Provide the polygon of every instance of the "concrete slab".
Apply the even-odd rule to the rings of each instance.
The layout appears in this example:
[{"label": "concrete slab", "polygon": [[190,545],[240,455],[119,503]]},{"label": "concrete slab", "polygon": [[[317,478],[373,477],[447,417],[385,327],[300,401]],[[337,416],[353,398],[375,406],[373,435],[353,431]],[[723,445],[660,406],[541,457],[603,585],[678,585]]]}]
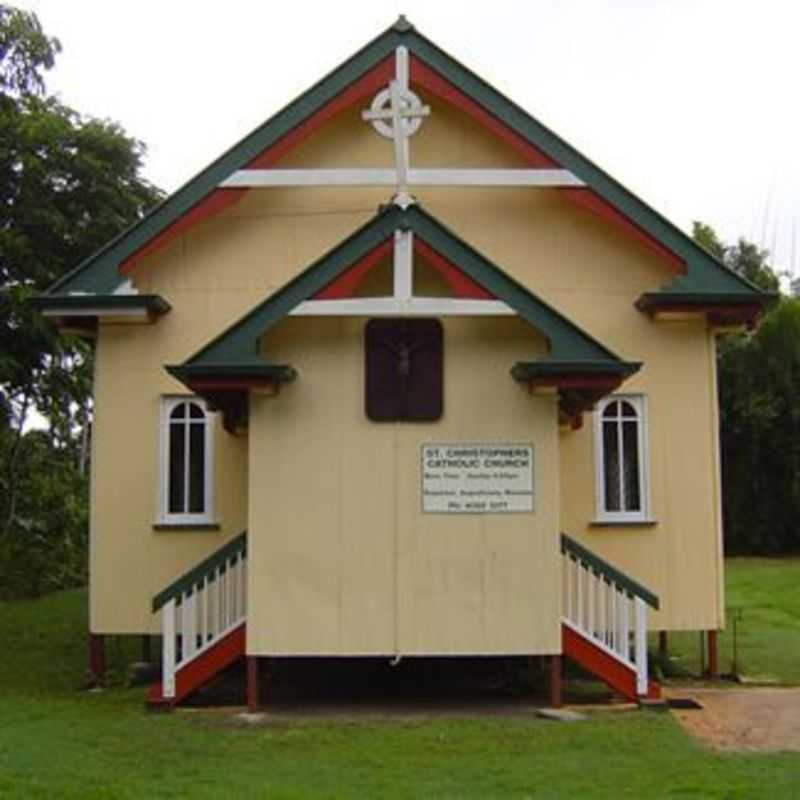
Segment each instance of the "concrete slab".
[{"label": "concrete slab", "polygon": [[537,710],[536,715],[544,719],[562,722],[574,722],[583,721],[587,719],[586,715],[568,709],[558,708],[541,708]]},{"label": "concrete slab", "polygon": [[639,707],[644,710],[665,712],[669,710],[669,705],[666,698],[653,699],[643,698],[638,701]]},{"label": "concrete slab", "polygon": [[238,721],[240,721],[248,725],[256,725],[265,723],[268,719],[268,714],[261,712],[254,713],[250,712],[237,713],[234,718]]}]

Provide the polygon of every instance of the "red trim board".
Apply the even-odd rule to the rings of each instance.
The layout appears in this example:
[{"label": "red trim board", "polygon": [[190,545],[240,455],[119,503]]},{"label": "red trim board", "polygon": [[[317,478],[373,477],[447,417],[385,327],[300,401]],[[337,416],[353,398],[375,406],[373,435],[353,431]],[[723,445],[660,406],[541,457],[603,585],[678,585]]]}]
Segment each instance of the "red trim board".
[{"label": "red trim board", "polygon": [[471,299],[496,299],[494,295],[489,292],[473,280],[454,264],[417,236],[414,236],[414,252],[426,260],[436,271],[440,273],[449,286],[455,297]]},{"label": "red trim board", "polygon": [[161,682],[154,684],[149,691],[147,700],[149,704],[158,704],[175,705],[213,678],[245,654],[246,624],[243,622],[175,673],[176,689],[174,698],[163,698],[163,687]]},{"label": "red trim board", "polygon": [[672,268],[681,273],[687,273],[686,263],[654,238],[637,226],[628,218],[588,188],[565,188],[558,190],[573,203],[583,209],[595,215],[629,235],[660,258],[666,260]]},{"label": "red trim board", "polygon": [[391,256],[393,252],[393,239],[389,238],[358,261],[314,295],[313,299],[319,300],[342,299],[352,297],[357,289],[371,269],[387,256]]},{"label": "red trim board", "polygon": [[[413,54],[410,59],[410,78],[414,84],[465,113],[496,137],[508,145],[533,168],[552,168],[560,165],[441,76]],[[394,77],[394,57],[384,59],[359,79],[253,159],[245,167],[249,169],[265,169],[271,167],[338,113],[381,90]],[[183,233],[196,223],[205,220],[239,201],[248,189],[216,189],[181,217],[123,261],[119,268],[120,274],[127,275],[145,258]],[[563,189],[564,195],[581,207],[590,211],[636,239],[681,272],[686,272],[686,263],[589,189]]]},{"label": "red trim board", "polygon": [[[636,688],[636,676],[635,671],[629,668],[582,636],[567,625],[562,624],[562,647],[563,653],[584,668],[602,680],[613,689],[634,702],[638,699]],[[651,699],[658,699],[661,694],[660,687],[655,681],[650,681],[646,698]]]},{"label": "red trim board", "polygon": [[454,86],[413,54],[410,59],[410,76],[411,82],[428,91],[435,96],[464,112],[486,129],[510,146],[513,150],[523,157],[531,167],[551,168],[560,166],[549,157]]},{"label": "red trim board", "polygon": [[143,260],[157,250],[171,242],[197,223],[215,215],[238,202],[246,194],[247,189],[218,189],[212,192],[159,234],[150,240],[120,264],[119,273],[124,276],[130,275],[134,268]]},{"label": "red trim board", "polygon": [[[334,116],[363,99],[379,92],[394,75],[394,56],[383,60],[321,108],[248,163],[245,167],[249,169],[267,168],[273,166],[284,156]],[[196,223],[208,218],[239,201],[248,189],[216,189],[181,217],[122,262],[119,268],[120,275],[128,275],[143,259],[179,236]]]}]

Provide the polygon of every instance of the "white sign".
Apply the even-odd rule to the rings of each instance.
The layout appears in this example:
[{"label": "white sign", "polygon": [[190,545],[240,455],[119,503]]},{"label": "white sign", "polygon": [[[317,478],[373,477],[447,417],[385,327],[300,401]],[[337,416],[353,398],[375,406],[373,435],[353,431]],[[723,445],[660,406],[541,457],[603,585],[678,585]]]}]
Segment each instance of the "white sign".
[{"label": "white sign", "polygon": [[421,461],[423,511],[427,513],[498,513],[531,512],[533,508],[533,446],[529,444],[428,444],[422,446]]}]

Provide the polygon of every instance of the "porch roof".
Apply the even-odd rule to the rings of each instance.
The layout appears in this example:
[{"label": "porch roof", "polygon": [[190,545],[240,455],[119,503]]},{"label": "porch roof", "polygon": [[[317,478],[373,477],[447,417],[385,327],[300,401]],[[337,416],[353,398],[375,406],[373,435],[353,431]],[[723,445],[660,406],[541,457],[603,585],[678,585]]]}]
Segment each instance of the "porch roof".
[{"label": "porch roof", "polygon": [[512,278],[419,206],[404,209],[396,205],[383,207],[371,220],[228,328],[183,363],[166,367],[170,374],[191,387],[203,378],[227,379],[260,378],[283,382],[294,379],[296,372],[290,367],[274,363],[258,351],[258,343],[261,336],[303,302],[314,296],[352,266],[362,260],[392,237],[396,230],[409,231],[465,273],[469,278],[496,298],[502,301],[549,340],[550,351],[547,358],[515,365],[511,374],[519,380],[531,381],[546,377],[549,383],[558,376],[605,375],[621,379],[638,370],[639,363],[623,360],[577,325]]},{"label": "porch roof", "polygon": [[546,357],[514,364],[510,375],[531,387],[554,387],[562,391],[562,412],[569,417],[574,417],[639,369],[641,363],[624,360],[507,274],[418,205],[405,208],[393,204],[383,208],[368,222],[207,344],[184,363],[165,366],[168,372],[195,392],[214,397],[219,406],[221,394],[268,386],[275,390],[280,384],[293,380],[297,374],[291,366],[277,363],[259,351],[259,341],[262,335],[301,304],[319,293],[349,269],[380,249],[399,231],[410,232],[428,247],[464,273],[466,277],[528,322],[548,340],[550,350]]}]

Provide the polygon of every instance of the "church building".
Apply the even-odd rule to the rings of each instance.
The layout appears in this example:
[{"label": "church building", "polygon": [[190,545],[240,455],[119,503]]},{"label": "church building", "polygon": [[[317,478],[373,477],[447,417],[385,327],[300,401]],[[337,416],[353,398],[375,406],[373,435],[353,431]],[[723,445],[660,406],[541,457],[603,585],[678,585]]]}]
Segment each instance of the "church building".
[{"label": "church building", "polygon": [[125,633],[160,637],[163,677],[150,691],[149,702],[174,706],[238,659],[247,659],[247,702],[254,708],[268,692],[259,665],[264,658],[313,657],[546,656],[550,663],[551,703],[559,703],[563,657],[573,659],[630,699],[659,696],[647,666],[647,631],[706,631],[712,652],[724,615],[715,339],[719,332],[754,325],[769,299],[553,132],[401,18],[36,300],[43,314],[95,341],[90,550],[90,657],[98,679],[103,671],[103,637]]}]

